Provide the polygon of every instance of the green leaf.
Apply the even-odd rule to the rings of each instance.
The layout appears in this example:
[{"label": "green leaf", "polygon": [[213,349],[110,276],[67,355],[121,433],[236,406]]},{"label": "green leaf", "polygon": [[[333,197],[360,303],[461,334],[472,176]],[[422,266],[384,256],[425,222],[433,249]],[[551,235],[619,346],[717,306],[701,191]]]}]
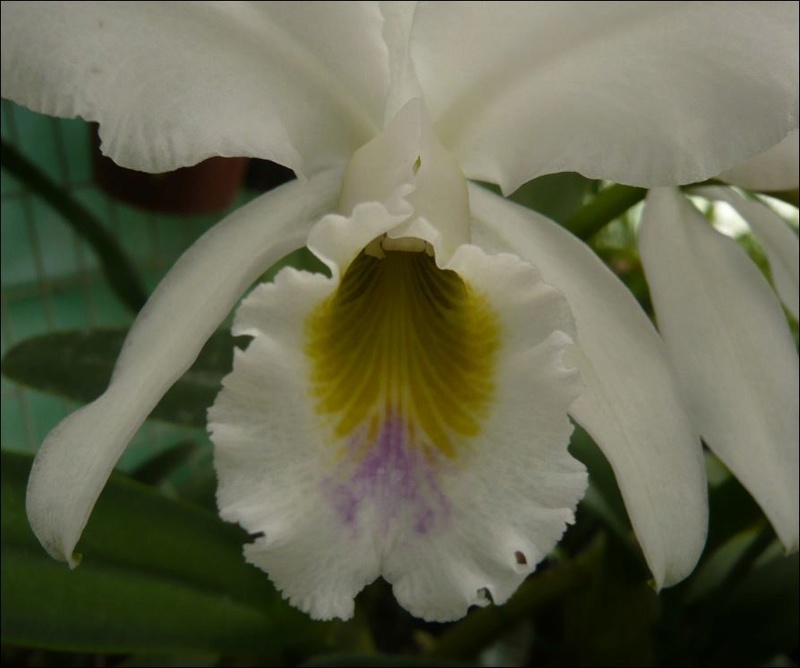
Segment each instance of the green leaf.
[{"label": "green leaf", "polygon": [[125,305],[135,313],[145,304],[147,294],[132,262],[111,233],[96,219],[92,213],[78,202],[66,191],[53,181],[35,165],[29,161],[13,146],[3,141],[0,159],[3,167],[56,210],[70,227],[89,244],[96,254],[111,288]]},{"label": "green leaf", "polygon": [[592,580],[583,588],[570,592],[563,602],[563,635],[558,656],[552,658],[553,665],[648,666],[654,663],[654,642],[658,608],[657,595],[636,569],[628,567],[629,557],[618,544],[609,541],[602,566],[594,571]]},{"label": "green leaf", "polygon": [[699,605],[705,597],[724,595],[731,584],[737,582],[737,576],[746,575],[752,564],[766,547],[765,543],[772,537],[773,532],[754,526],[736,534],[713,551],[705,553],[691,577],[683,586],[685,590],[683,597],[685,603]]},{"label": "green leaf", "polygon": [[274,264],[262,275],[261,281],[266,282],[272,281],[283,268],[291,267],[301,271],[306,271],[312,273],[320,273],[330,277],[331,275],[329,268],[306,247],[302,247],[290,253]]},{"label": "green leaf", "polygon": [[213,464],[213,451],[210,445],[187,442],[181,442],[174,445],[162,453],[148,460],[141,466],[131,472],[131,477],[136,480],[158,488],[160,492],[169,497],[176,497],[216,513],[216,491],[217,483],[216,474]]},{"label": "green leaf", "polygon": [[623,499],[612,468],[603,454],[591,437],[583,428],[576,424],[570,443],[570,453],[587,467],[589,473],[590,487],[582,503],[611,529],[617,537],[627,541],[632,530]]},{"label": "green leaf", "polygon": [[170,477],[186,467],[188,461],[194,457],[199,447],[195,442],[179,442],[170,445],[166,450],[144,462],[131,473],[131,477],[140,482],[152,486],[157,486],[170,483]]},{"label": "green leaf", "polygon": [[444,667],[453,668],[466,668],[477,664],[440,660],[432,660],[427,657],[401,656],[394,656],[382,654],[329,654],[313,658],[301,664],[302,668],[319,668],[328,667],[332,668],[345,667],[355,668],[359,667],[412,668]]},{"label": "green leaf", "polygon": [[584,240],[588,239],[598,232],[609,223],[623,214],[636,204],[644,199],[647,193],[646,189],[616,184],[599,191],[593,199],[576,211],[565,221],[564,226],[574,234]]},{"label": "green leaf", "polygon": [[151,653],[143,654],[130,655],[124,660],[116,664],[116,668],[213,668],[222,664],[219,655],[211,653],[183,654],[167,654]]},{"label": "green leaf", "polygon": [[753,526],[764,518],[763,512],[747,491],[735,477],[731,476],[721,484],[710,487],[709,495],[710,517],[708,538],[706,542],[705,555],[708,555],[743,530]]},{"label": "green leaf", "polygon": [[100,498],[78,548],[85,555],[82,564],[74,571],[48,557],[31,533],[24,512],[25,485],[31,464],[30,456],[2,452],[2,639],[3,643],[75,651],[130,652],[255,652],[274,656],[289,648],[321,651],[333,625],[313,622],[281,601],[265,574],[246,564],[240,551],[247,534],[209,513],[165,498],[147,487],[115,473]]},{"label": "green leaf", "polygon": [[800,562],[796,553],[789,556],[777,558],[756,568],[724,597],[720,598],[713,610],[707,610],[700,631],[710,646],[704,665],[737,666],[763,665],[777,655],[795,652],[800,641],[800,615],[798,611],[800,604]]},{"label": "green leaf", "polygon": [[[32,388],[84,403],[95,400],[106,388],[127,331],[122,329],[62,332],[50,334],[25,340],[10,350],[3,360],[2,372],[6,377]],[[206,410],[213,402],[220,388],[221,378],[231,371],[234,344],[247,339],[235,338],[226,332],[217,332],[211,337],[190,369],[165,395],[151,414],[152,418],[184,426],[204,427],[206,422]]]},{"label": "green leaf", "polygon": [[542,176],[524,184],[508,197],[509,199],[538,212],[547,217],[557,222],[562,223],[566,220],[582,205],[584,198],[594,190],[596,182],[586,178],[576,173],[566,172]]},{"label": "green leaf", "polygon": [[606,542],[601,535],[579,556],[534,574],[523,583],[516,592],[503,606],[490,606],[473,611],[465,618],[449,627],[438,639],[435,645],[427,649],[426,655],[432,659],[471,659],[513,630],[517,624],[530,617],[541,612],[572,592],[584,590],[594,577],[594,572],[602,561],[606,548]]}]

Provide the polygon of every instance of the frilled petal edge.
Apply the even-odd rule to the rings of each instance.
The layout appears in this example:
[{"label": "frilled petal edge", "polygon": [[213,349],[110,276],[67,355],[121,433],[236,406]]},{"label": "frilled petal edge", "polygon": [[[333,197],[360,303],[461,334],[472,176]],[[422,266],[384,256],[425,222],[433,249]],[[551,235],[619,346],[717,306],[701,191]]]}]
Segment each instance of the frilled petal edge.
[{"label": "frilled petal edge", "polygon": [[798,549],[798,466],[798,384],[798,355],[777,296],[753,263],[735,242],[716,231],[677,189],[661,189],[649,193],[640,234],[640,250],[659,325],[692,414],[705,441],[750,492],[762,508],[787,549]]},{"label": "frilled petal edge", "polygon": [[351,617],[355,594],[380,574],[392,584],[399,603],[413,614],[437,622],[463,617],[471,604],[503,603],[561,536],[586,485],[585,470],[566,452],[571,428],[566,411],[580,388],[577,371],[564,363],[564,349],[572,341],[573,322],[563,295],[543,282],[535,269],[512,254],[488,256],[475,246],[461,245],[442,268],[427,251],[372,249],[358,255],[366,236],[387,233],[402,220],[375,202],[358,204],[349,217],[329,216],[311,234],[316,251],[332,265],[332,278],[289,270],[251,293],[237,313],[235,331],[255,337],[245,352],[240,352],[209,417],[219,483],[218,500],[222,517],[241,524],[257,538],[244,548],[248,561],[266,570],[287,599],[316,618]]},{"label": "frilled petal edge", "polygon": [[656,331],[629,291],[585,244],[558,225],[529,210],[498,197],[478,185],[469,186],[474,242],[485,249],[514,252],[538,268],[544,280],[564,293],[576,319],[577,345],[573,355],[586,387],[569,412],[592,435],[612,465],[632,523],[657,586],[669,586],[686,577],[693,570],[705,543],[708,512],[704,463],[699,439],[691,424],[669,366],[666,351]]},{"label": "frilled petal edge", "polygon": [[341,186],[341,172],[326,172],[304,184],[292,182],[242,208],[211,229],[180,258],[155,291],[130,329],[107,391],[96,400],[72,414],[55,427],[43,443],[35,459],[27,491],[27,513],[34,532],[51,555],[77,566],[74,549],[100,492],[125,447],[166,390],[189,368],[204,344],[252,282],[276,260],[304,244],[311,224],[333,208]]}]

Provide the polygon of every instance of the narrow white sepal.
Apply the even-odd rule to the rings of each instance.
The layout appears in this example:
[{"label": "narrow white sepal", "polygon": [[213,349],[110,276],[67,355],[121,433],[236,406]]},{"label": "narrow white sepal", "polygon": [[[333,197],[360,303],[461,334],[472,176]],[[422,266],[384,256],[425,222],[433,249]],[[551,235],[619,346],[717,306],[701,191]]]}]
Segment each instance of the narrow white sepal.
[{"label": "narrow white sepal", "polygon": [[705,544],[708,512],[705,471],[700,443],[688,416],[670,368],[666,351],[654,328],[629,291],[587,246],[561,227],[534,212],[497,197],[480,186],[469,185],[474,241],[484,248],[516,253],[540,269],[544,280],[565,293],[576,320],[578,344],[570,361],[577,363],[586,387],[569,412],[593,436],[612,466],[634,528],[658,587],[675,584],[692,572]]},{"label": "narrow white sepal", "polygon": [[35,534],[51,555],[75,565],[74,549],[97,499],[118,458],[149,413],[172,384],[189,368],[204,344],[252,282],[275,261],[303,244],[311,224],[333,207],[341,184],[341,172],[326,172],[304,184],[293,182],[243,207],[210,230],[183,255],[159,285],[132,326],[119,357],[108,390],[95,401],[72,414],[55,427],[43,443],[35,459],[27,491],[27,513]]},{"label": "narrow white sepal", "polygon": [[796,320],[800,309],[800,246],[797,233],[791,230],[787,223],[783,220],[766,205],[754,200],[748,200],[733,192],[731,188],[711,187],[693,188],[693,193],[715,200],[727,202],[739,213],[748,225],[766,253],[776,290],[781,300]]},{"label": "narrow white sepal", "polygon": [[798,549],[798,356],[777,297],[761,273],[734,241],[717,232],[677,189],[660,189],[649,193],[640,234],[640,250],[659,325],[692,415],[704,440],[750,492],[762,508],[787,549]]}]

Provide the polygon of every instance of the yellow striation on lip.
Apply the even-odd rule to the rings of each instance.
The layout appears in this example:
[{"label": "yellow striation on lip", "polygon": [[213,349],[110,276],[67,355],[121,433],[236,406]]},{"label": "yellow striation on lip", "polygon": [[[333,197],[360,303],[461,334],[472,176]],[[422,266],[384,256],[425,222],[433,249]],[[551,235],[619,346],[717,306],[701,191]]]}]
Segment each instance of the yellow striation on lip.
[{"label": "yellow striation on lip", "polygon": [[331,418],[332,434],[337,439],[366,434],[366,447],[373,445],[382,426],[399,417],[405,425],[406,443],[411,447],[420,446],[428,459],[435,454],[432,448],[451,460],[457,456],[460,440],[479,435],[494,393],[494,371],[500,340],[497,318],[486,298],[472,288],[455,271],[439,269],[429,253],[386,250],[381,258],[362,252],[347,269],[336,292],[313,311],[308,320],[306,352],[311,361],[311,383],[318,413]]}]

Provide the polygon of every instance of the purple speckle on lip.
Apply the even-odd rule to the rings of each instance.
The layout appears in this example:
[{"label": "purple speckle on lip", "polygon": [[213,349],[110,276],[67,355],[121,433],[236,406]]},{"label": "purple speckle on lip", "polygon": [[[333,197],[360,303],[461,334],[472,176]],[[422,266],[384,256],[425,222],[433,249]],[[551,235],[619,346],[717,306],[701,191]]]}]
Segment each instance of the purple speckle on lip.
[{"label": "purple speckle on lip", "polygon": [[435,526],[436,522],[449,513],[449,503],[439,488],[437,477],[440,467],[426,456],[420,443],[415,441],[405,420],[391,413],[383,421],[373,442],[367,442],[367,428],[362,429],[351,437],[347,456],[334,477],[332,488],[333,504],[343,522],[355,529],[362,514],[372,514],[385,532],[397,529],[410,529],[419,534],[425,534]]}]

